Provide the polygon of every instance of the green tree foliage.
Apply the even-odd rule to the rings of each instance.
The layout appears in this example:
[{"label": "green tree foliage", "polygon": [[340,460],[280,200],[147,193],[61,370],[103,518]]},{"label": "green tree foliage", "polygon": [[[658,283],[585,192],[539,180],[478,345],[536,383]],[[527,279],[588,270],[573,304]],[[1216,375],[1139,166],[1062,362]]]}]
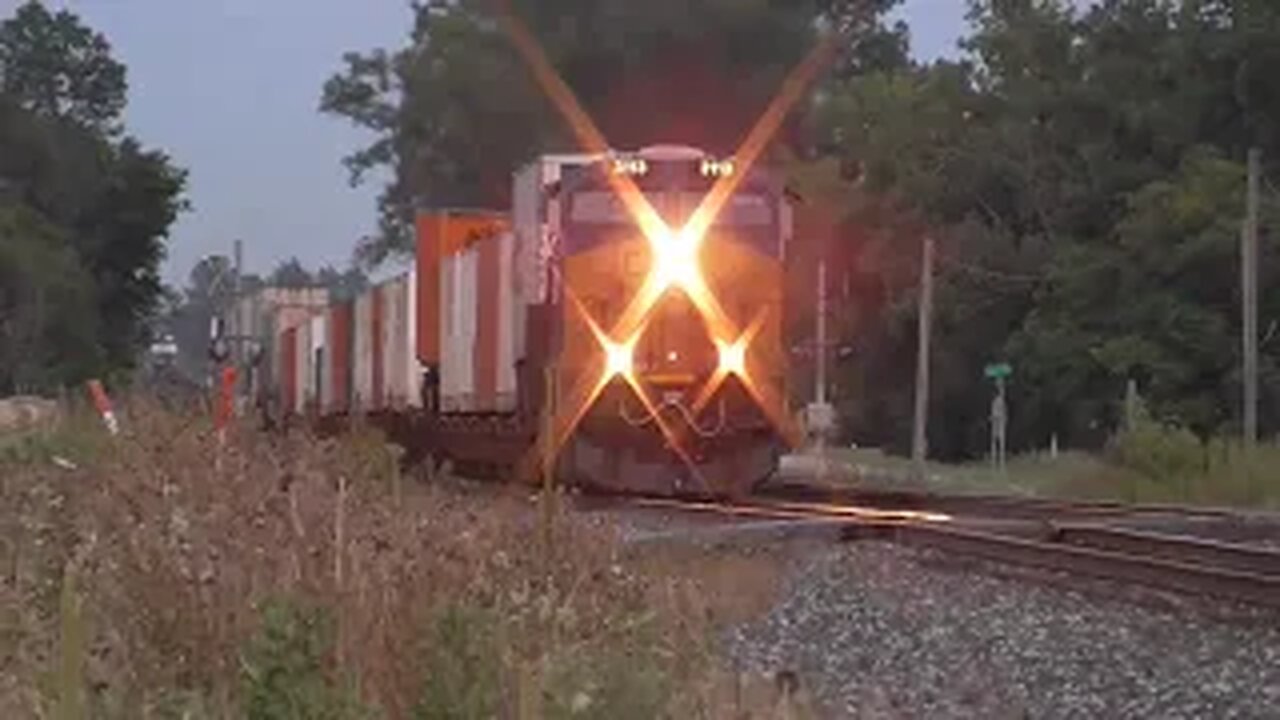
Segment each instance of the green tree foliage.
[{"label": "green tree foliage", "polygon": [[[726,153],[734,147],[777,88],[783,75],[812,45],[820,18],[850,28],[851,43],[836,65],[842,75],[905,64],[905,28],[886,28],[881,18],[898,0],[807,0],[803,2],[657,0],[653,2],[558,0],[551,2],[514,2],[515,10],[545,48],[551,60],[615,147],[630,148],[657,142],[680,142]],[[374,132],[374,143],[346,158],[354,183],[375,169],[389,170],[392,179],[381,197],[381,231],[363,243],[360,257],[375,264],[410,247],[412,210],[420,206],[501,206],[508,198],[511,170],[540,151],[573,150],[574,143],[490,12],[495,4],[478,1],[418,3],[409,45],[397,51],[378,50],[344,56],[345,69],[325,84],[320,108]],[[801,123],[791,128],[790,140],[802,143]]]},{"label": "green tree foliage", "polygon": [[328,290],[331,298],[335,300],[350,300],[366,289],[369,284],[368,277],[360,267],[354,265],[344,270],[340,270],[328,265],[322,266],[314,272],[308,271],[298,258],[293,257],[278,264],[268,277],[267,284],[274,286],[294,288],[309,287],[323,287]]},{"label": "green tree foliage", "polygon": [[[149,320],[156,311],[163,291],[158,274],[168,230],[184,206],[185,173],[173,166],[165,154],[147,148],[121,130],[120,118],[126,99],[125,67],[111,57],[108,42],[67,11],[52,13],[39,2],[28,2],[0,24],[0,208],[15,216],[13,236],[28,244],[23,250],[10,246],[32,272],[56,272],[58,276],[28,278],[31,287],[57,288],[74,281],[89,303],[76,306],[75,332],[59,327],[32,330],[21,341],[45,344],[17,346],[13,353],[49,359],[36,385],[39,389],[80,380],[87,374],[128,368],[147,339]],[[55,317],[24,301],[13,306],[13,325],[52,323]],[[31,249],[32,238],[59,237],[56,248],[47,240],[40,249]],[[0,374],[0,392],[16,381]],[[42,295],[15,291],[15,296],[32,300]]]},{"label": "green tree foliage", "polygon": [[[1229,425],[1239,413],[1238,303],[1240,218],[1244,209],[1245,168],[1205,149],[1190,152],[1176,176],[1147,184],[1131,196],[1128,212],[1116,227],[1112,242],[1061,252],[1049,267],[1049,277],[1024,328],[1014,336],[1011,346],[1031,370],[1044,376],[1030,378],[1061,393],[1029,398],[1056,415],[1065,412],[1082,397],[1098,397],[1130,377],[1139,380],[1154,414],[1205,435]],[[1263,316],[1275,318],[1280,300],[1279,265],[1269,256],[1261,268]],[[1277,398],[1275,355],[1265,354],[1263,360],[1264,391],[1269,399]],[[1265,217],[1280,219],[1272,209]]]},{"label": "green tree foliage", "polygon": [[13,17],[0,26],[0,93],[17,102],[20,107],[44,118],[65,118],[100,131],[114,128],[126,104],[127,84],[125,67],[111,56],[110,47],[105,38],[82,24],[77,16],[67,10],[51,13],[39,0],[30,0],[17,9]]},{"label": "green tree foliage", "polygon": [[[845,78],[825,101],[820,125],[830,151],[854,168],[860,184],[847,195],[840,253],[853,272],[869,321],[849,330],[858,351],[845,369],[847,413],[860,440],[902,445],[909,434],[919,242],[926,233],[939,242],[931,445],[942,456],[973,455],[984,448],[990,391],[981,377],[982,365],[1000,358],[1014,362],[1012,429],[1014,445],[1044,445],[1052,433],[1069,443],[1099,446],[1113,428],[1126,381],[1138,380],[1156,415],[1204,434],[1229,429],[1239,413],[1239,238],[1244,198],[1243,158],[1249,146],[1259,146],[1273,163],[1280,148],[1280,98],[1270,81],[1280,69],[1280,9],[1267,2],[1106,0],[1083,10],[1054,0],[992,0],[972,4],[963,60]],[[1264,341],[1264,427],[1277,430],[1275,375],[1277,346]],[[1275,253],[1263,250],[1263,329],[1275,318]]]},{"label": "green tree foliage", "polygon": [[57,384],[62,378],[81,376],[97,365],[101,352],[95,341],[97,333],[95,300],[92,281],[60,231],[26,208],[0,208],[0,396],[43,389]]},{"label": "green tree foliage", "polygon": [[315,278],[302,264],[298,258],[294,257],[278,264],[269,277],[268,283],[275,286],[295,288],[309,287],[315,285]]}]

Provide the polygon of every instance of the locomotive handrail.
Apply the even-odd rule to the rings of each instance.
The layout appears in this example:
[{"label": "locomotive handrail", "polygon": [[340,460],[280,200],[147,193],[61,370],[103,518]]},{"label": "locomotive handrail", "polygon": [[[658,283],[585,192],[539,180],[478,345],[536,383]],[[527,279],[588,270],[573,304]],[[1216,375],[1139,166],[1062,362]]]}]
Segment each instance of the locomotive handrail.
[{"label": "locomotive handrail", "polygon": [[669,407],[675,408],[693,431],[700,437],[706,438],[715,437],[723,431],[727,422],[727,416],[724,399],[720,398],[718,405],[718,421],[714,429],[710,430],[703,429],[689,410],[677,400],[665,399],[653,411],[649,411],[646,417],[638,421],[633,419],[626,409],[626,403],[619,398],[619,416],[632,427],[643,427],[655,422],[658,414]]}]

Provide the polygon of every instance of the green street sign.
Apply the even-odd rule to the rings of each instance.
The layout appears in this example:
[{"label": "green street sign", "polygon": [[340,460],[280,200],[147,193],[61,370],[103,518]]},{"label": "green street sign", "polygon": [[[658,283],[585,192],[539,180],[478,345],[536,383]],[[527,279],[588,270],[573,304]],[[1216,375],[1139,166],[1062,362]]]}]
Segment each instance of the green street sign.
[{"label": "green street sign", "polygon": [[1010,364],[1006,363],[999,363],[997,364],[990,364],[985,367],[984,373],[987,378],[992,380],[1006,378],[1012,374],[1012,368]]}]

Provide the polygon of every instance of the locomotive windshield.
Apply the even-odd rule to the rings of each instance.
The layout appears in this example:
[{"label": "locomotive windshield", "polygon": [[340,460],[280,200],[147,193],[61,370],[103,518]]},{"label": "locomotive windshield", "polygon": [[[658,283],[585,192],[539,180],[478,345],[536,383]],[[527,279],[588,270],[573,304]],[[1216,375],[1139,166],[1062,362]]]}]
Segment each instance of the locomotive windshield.
[{"label": "locomotive windshield", "polygon": [[[568,253],[582,252],[633,235],[636,225],[628,209],[612,188],[601,167],[590,167],[567,173],[562,188],[564,193],[565,249]],[[742,183],[717,216],[710,232],[747,244],[763,254],[775,257],[780,254],[779,231],[779,204],[781,192],[769,184],[763,174],[751,173]],[[696,162],[651,162],[647,174],[632,179],[661,216],[673,227],[683,225],[710,191],[715,179],[699,176]]]},{"label": "locomotive windshield", "polygon": [[[611,189],[577,192],[571,199],[570,222],[588,225],[630,225],[632,221],[630,214],[620,198]],[[716,218],[715,226],[741,228],[767,228],[773,224],[773,216],[768,199],[760,193],[747,194],[739,193],[732,197]],[[696,208],[703,200],[706,193],[681,192],[666,197],[682,208]],[[673,220],[671,211],[664,212],[661,201],[656,202],[651,194],[650,199],[669,222]]]}]

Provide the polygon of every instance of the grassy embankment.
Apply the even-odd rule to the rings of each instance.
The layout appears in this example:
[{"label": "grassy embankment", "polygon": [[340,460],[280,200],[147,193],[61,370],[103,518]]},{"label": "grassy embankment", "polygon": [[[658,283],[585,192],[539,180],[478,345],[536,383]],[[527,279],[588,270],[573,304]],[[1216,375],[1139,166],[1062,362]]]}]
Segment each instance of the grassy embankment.
[{"label": "grassy embankment", "polygon": [[[1113,499],[1135,502],[1170,502],[1257,508],[1280,510],[1280,445],[1264,441],[1249,454],[1237,441],[1219,439],[1203,442],[1187,431],[1142,419],[1129,431],[1119,434],[1104,453],[1063,452],[1052,458],[1048,451],[1011,457],[1002,473],[986,461],[961,464],[928,463],[929,486],[944,491],[1014,493],[1050,497]],[[830,451],[845,478],[875,483],[881,480],[893,482],[910,474],[911,460],[868,449]]]},{"label": "grassy embankment", "polygon": [[5,439],[0,452],[0,717],[203,718],[774,717],[772,684],[730,672],[717,657],[715,638],[720,627],[759,612],[774,591],[778,564],[767,556],[708,555],[689,550],[628,550],[613,527],[564,512],[554,514],[550,545],[540,542],[540,514],[525,492],[465,493],[448,480],[428,484],[399,474],[396,457],[368,430],[337,440],[271,436],[241,428],[218,461],[207,415],[176,415],[136,401],[122,409],[122,436],[110,439],[90,412],[72,412],[58,427]]}]

